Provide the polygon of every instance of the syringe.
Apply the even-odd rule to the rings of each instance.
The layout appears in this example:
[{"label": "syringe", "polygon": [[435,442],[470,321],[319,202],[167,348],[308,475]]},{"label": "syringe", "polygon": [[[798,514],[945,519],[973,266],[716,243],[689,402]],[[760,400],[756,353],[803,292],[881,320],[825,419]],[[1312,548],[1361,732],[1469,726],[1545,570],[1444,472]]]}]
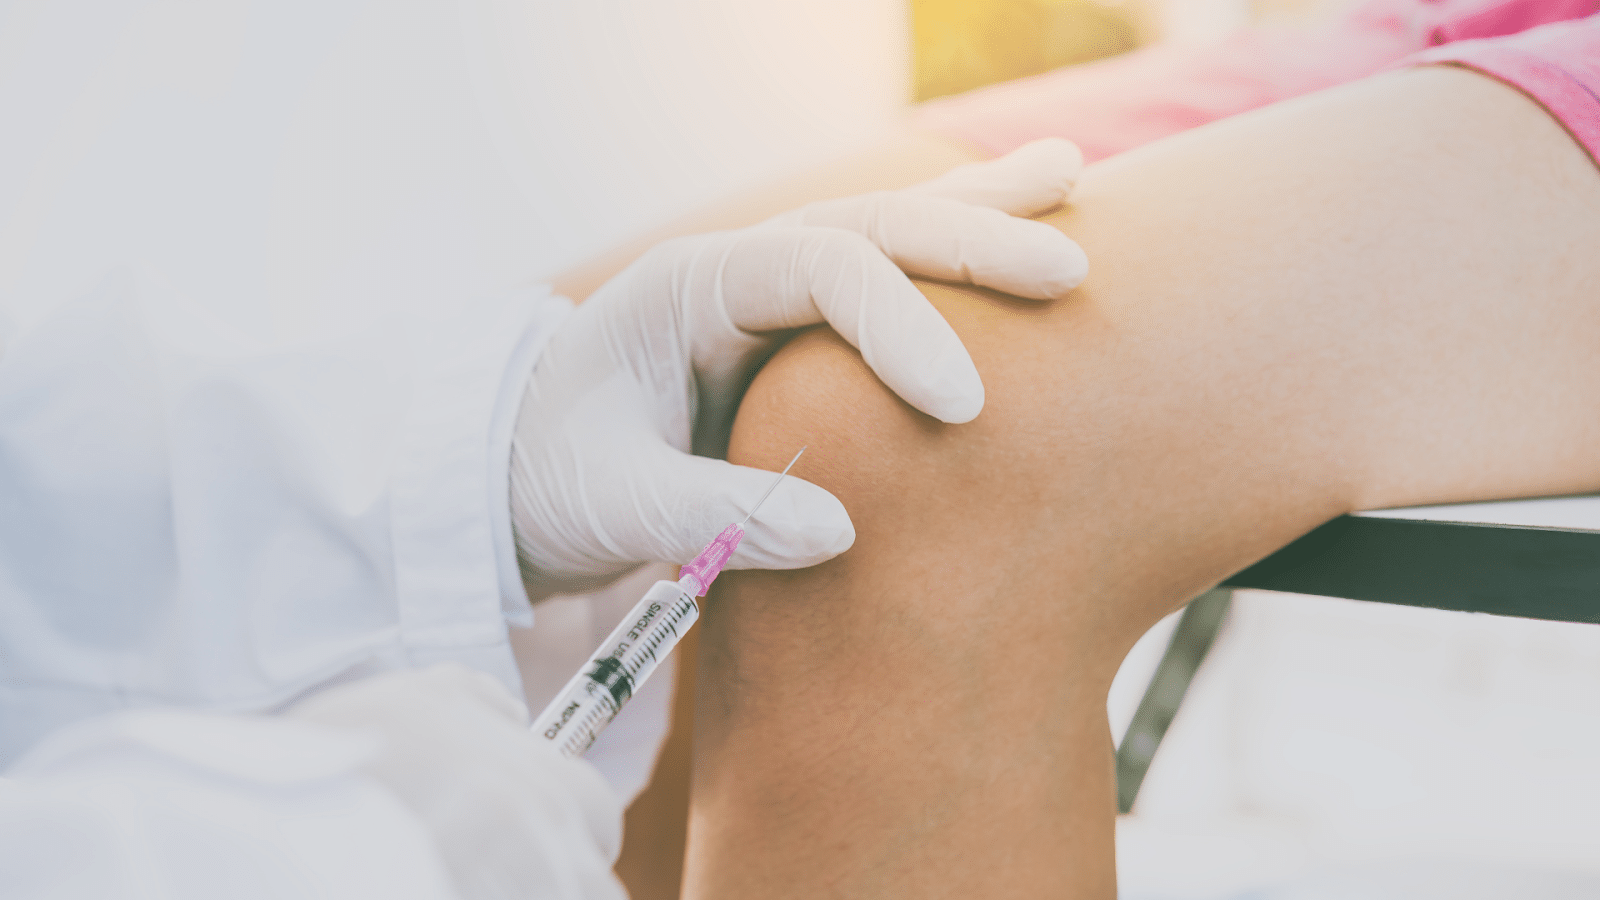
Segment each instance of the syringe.
[{"label": "syringe", "polygon": [[533,732],[557,744],[558,751],[571,759],[582,756],[700,616],[696,597],[703,597],[744,536],[744,526],[775,489],[806,448],[802,447],[740,524],[730,524],[689,563],[681,568],[679,581],[657,581],[601,645],[590,662],[578,672],[530,726]]}]

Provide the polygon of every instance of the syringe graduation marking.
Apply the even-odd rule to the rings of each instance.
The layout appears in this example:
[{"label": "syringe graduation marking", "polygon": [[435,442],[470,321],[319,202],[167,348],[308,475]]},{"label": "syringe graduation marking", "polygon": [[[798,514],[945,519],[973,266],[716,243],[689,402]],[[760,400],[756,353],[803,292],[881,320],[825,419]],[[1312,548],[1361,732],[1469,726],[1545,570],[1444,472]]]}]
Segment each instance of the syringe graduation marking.
[{"label": "syringe graduation marking", "polygon": [[[662,644],[662,631],[669,631],[675,638],[680,635],[676,627],[688,614],[687,602],[681,602],[668,607],[660,623],[649,633],[647,642],[639,651],[639,656],[646,656],[653,662],[659,661],[655,651]],[[643,666],[643,659],[636,659],[629,674],[636,675]]]}]

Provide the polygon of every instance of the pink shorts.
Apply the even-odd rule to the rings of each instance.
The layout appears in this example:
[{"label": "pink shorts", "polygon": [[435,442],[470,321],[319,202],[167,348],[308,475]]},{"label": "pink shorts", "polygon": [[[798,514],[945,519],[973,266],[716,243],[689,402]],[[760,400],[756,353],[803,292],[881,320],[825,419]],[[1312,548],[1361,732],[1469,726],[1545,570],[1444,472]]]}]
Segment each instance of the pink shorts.
[{"label": "pink shorts", "polygon": [[1470,67],[1514,85],[1545,106],[1599,162],[1600,149],[1600,0],[1367,0],[1342,19],[1312,30],[1261,27],[1243,30],[1219,45],[1201,48],[1159,45],[1119,57],[1056,71],[924,104],[918,115],[920,126],[998,155],[1036,138],[1056,135],[1076,141],[1090,162],[1210,121],[1401,66],[1447,63]]},{"label": "pink shorts", "polygon": [[1600,164],[1600,13],[1584,19],[1546,25],[1505,37],[1457,41],[1409,56],[1401,65],[1450,63],[1470,67],[1515,86],[1543,105]]}]

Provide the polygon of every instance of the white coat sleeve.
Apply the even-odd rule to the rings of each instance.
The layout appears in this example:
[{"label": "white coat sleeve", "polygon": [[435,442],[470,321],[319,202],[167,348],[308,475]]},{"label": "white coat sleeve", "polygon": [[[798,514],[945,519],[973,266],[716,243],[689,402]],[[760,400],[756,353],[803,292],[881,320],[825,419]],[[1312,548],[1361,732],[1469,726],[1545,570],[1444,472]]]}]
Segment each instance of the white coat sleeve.
[{"label": "white coat sleeve", "polygon": [[290,720],[151,710],[90,719],[50,735],[0,778],[0,884],[13,900],[44,898],[170,898],[176,900],[381,897],[387,900],[455,900],[456,896],[425,828],[394,796],[357,771],[375,752],[375,743],[364,735]]}]

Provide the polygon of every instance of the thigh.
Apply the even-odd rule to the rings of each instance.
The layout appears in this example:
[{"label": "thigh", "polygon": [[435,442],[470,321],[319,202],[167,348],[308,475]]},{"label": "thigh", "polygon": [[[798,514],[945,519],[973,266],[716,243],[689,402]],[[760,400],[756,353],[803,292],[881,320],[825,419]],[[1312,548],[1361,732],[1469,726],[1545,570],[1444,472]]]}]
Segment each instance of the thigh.
[{"label": "thigh", "polygon": [[[1088,283],[1070,300],[1043,308],[963,287],[927,284],[923,289],[963,336],[986,382],[987,406],[969,426],[943,426],[918,416],[886,392],[834,337],[816,336],[785,351],[758,379],[740,414],[733,453],[770,464],[815,438],[805,461],[826,486],[838,477],[857,520],[913,516],[905,540],[964,541],[987,533],[1006,540],[1005,555],[1053,565],[1086,524],[1125,553],[1155,552],[1150,568],[1180,600],[1333,516],[1354,509],[1585,491],[1600,486],[1600,175],[1558,123],[1514,89],[1465,70],[1440,67],[1402,72],[1247,115],[1118,157],[1087,172],[1071,209],[1051,219],[1085,245],[1094,266]],[[1195,548],[1192,570],[1168,557],[1174,543]]]}]

